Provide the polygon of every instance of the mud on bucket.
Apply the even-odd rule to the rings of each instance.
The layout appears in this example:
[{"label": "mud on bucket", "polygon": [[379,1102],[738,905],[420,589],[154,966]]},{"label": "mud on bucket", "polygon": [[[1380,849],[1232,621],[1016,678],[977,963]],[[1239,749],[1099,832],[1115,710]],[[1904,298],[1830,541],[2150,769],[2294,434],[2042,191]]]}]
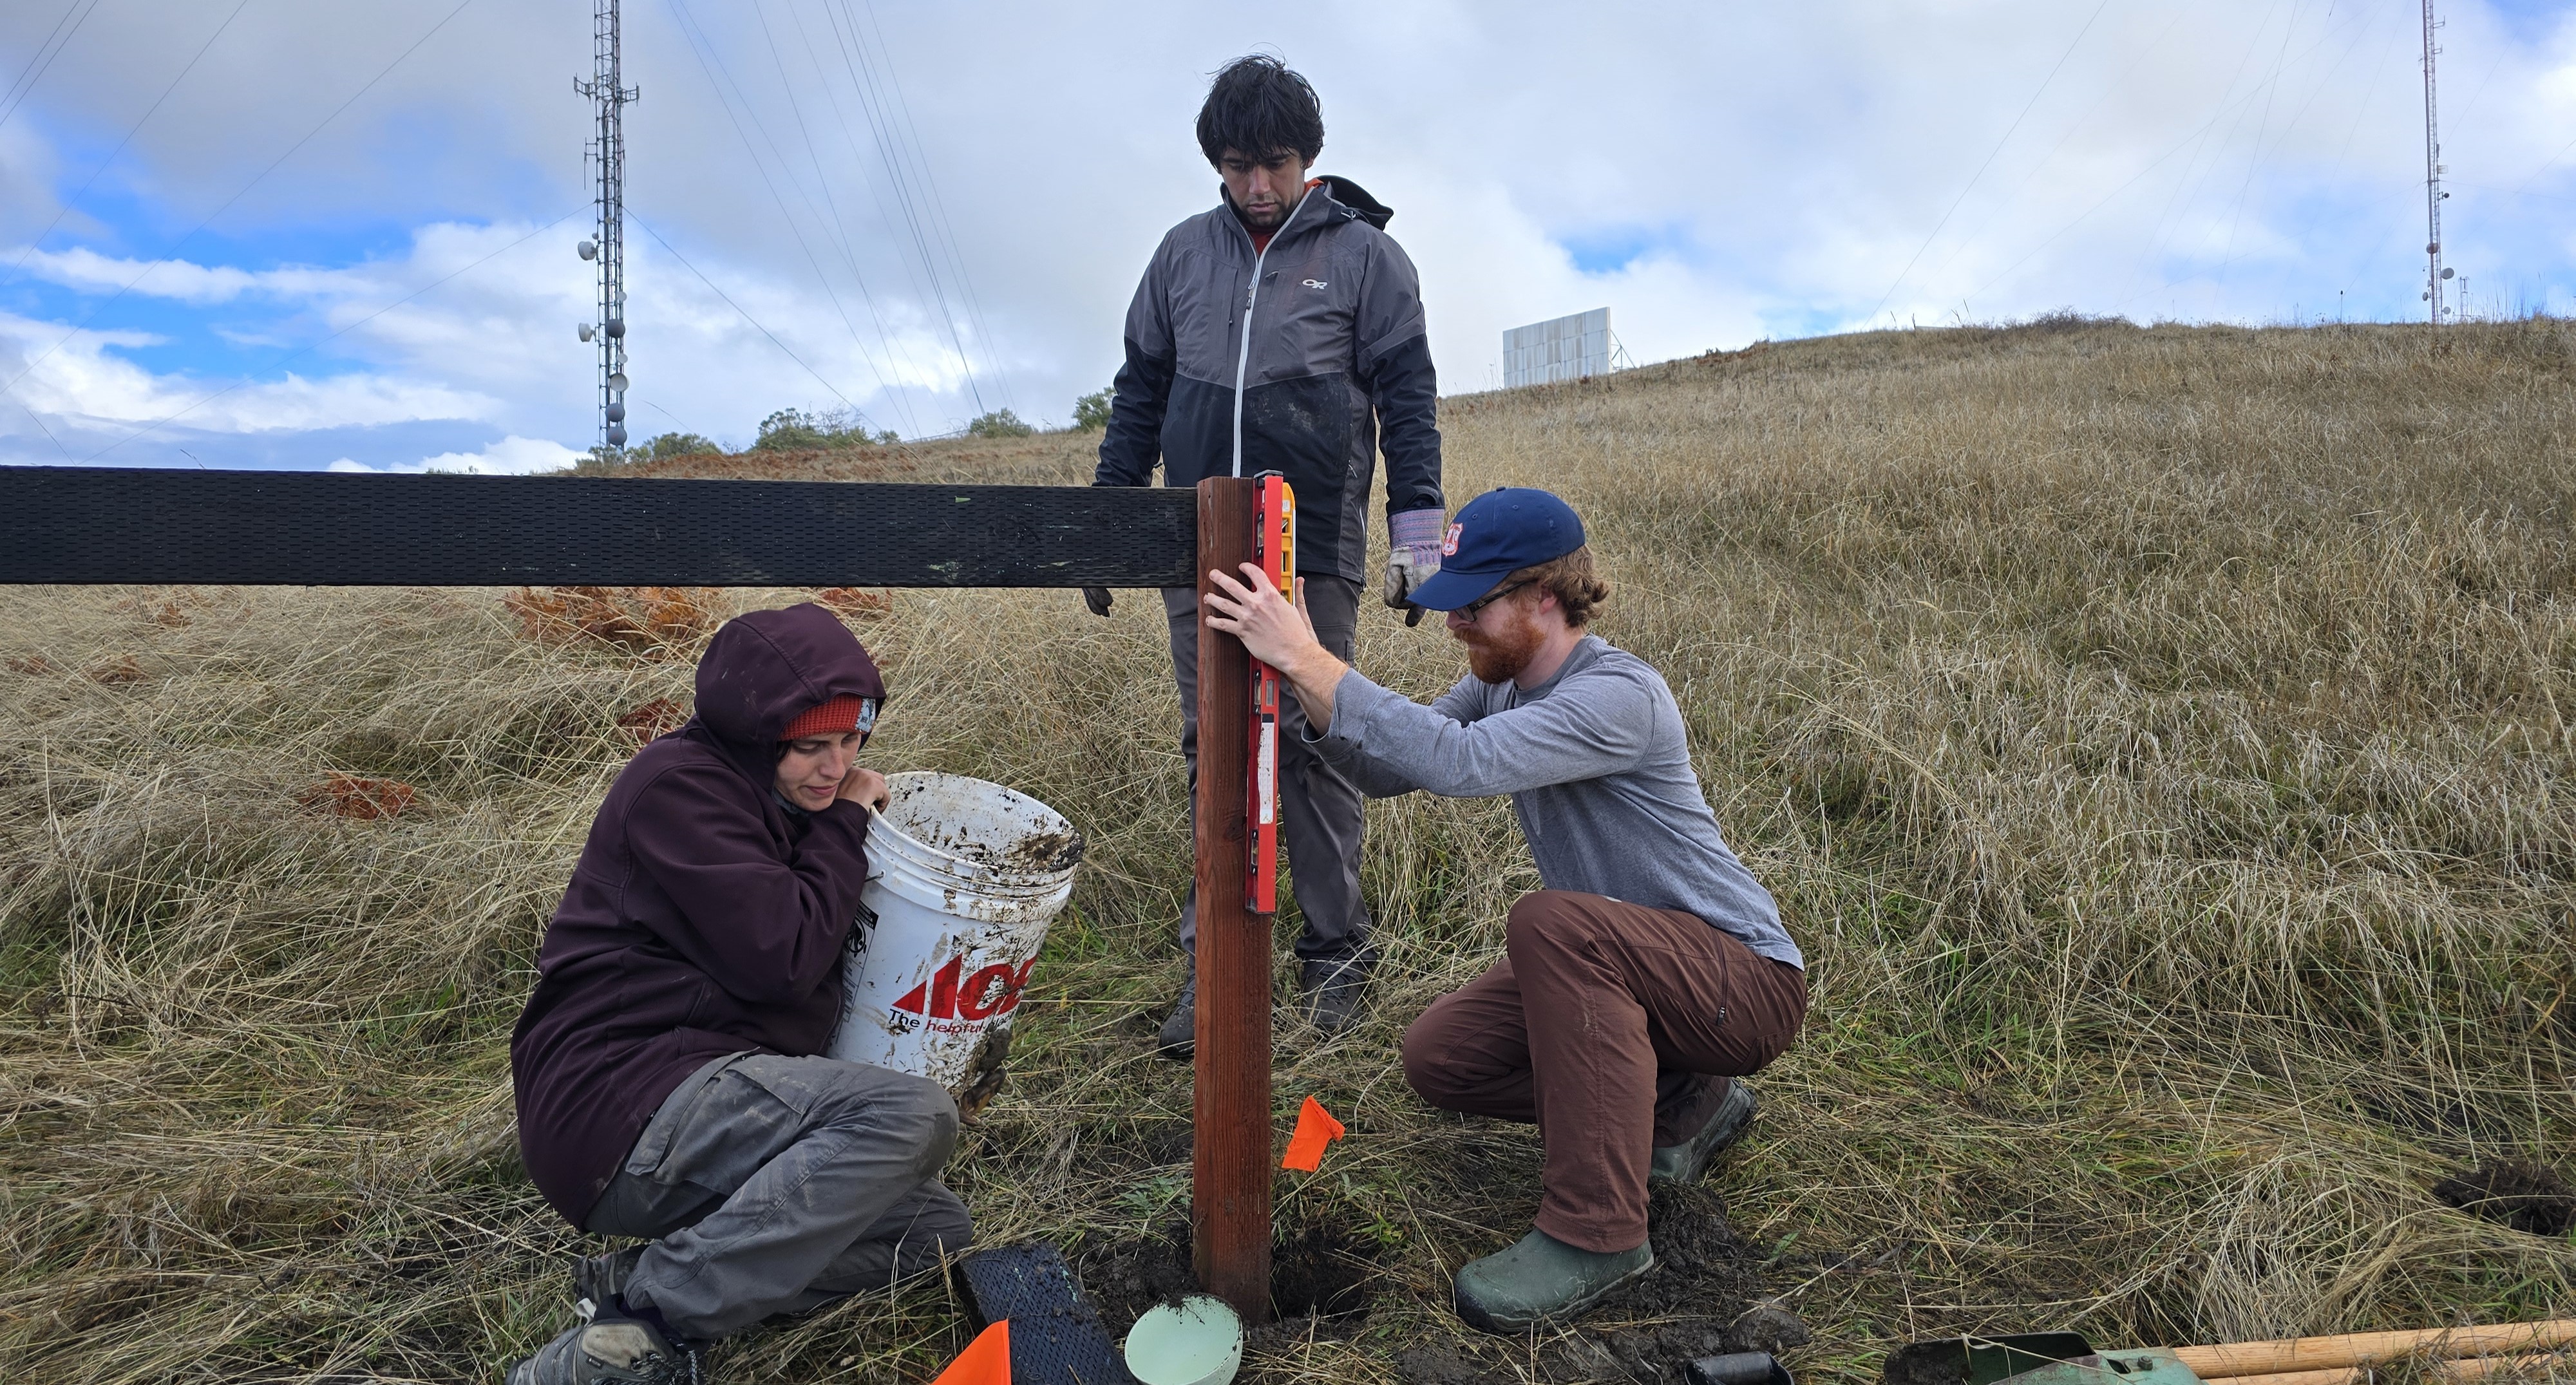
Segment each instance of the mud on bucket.
[{"label": "mud on bucket", "polygon": [[1068,899],[1084,843],[1065,818],[1034,798],[986,781],[930,771],[889,775],[890,804],[873,822],[866,846],[871,870],[847,945],[844,1010],[827,1055],[929,1077],[950,1090],[967,1116],[976,1112],[1002,1085],[1011,1023],[1052,920]]}]

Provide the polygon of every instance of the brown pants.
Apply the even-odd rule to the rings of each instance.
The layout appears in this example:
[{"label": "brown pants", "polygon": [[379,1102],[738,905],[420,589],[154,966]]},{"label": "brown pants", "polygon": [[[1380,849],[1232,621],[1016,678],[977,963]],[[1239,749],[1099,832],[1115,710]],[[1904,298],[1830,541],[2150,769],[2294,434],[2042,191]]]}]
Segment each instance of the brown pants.
[{"label": "brown pants", "polygon": [[1755,955],[1736,939],[1689,913],[1652,909],[1590,894],[1543,890],[1519,899],[1508,917],[1506,958],[1461,989],[1435,1002],[1406,1032],[1402,1055],[1408,1081],[1427,1102],[1445,1109],[1540,1125],[1545,1147],[1543,1195],[1535,1225],[1557,1240],[1595,1252],[1623,1252],[1647,1240],[1647,1178],[1651,1147],[1680,1144],[1707,1126],[1733,1077],[1757,1072],[1791,1045],[1806,1010],[1806,985],[1800,969]]}]

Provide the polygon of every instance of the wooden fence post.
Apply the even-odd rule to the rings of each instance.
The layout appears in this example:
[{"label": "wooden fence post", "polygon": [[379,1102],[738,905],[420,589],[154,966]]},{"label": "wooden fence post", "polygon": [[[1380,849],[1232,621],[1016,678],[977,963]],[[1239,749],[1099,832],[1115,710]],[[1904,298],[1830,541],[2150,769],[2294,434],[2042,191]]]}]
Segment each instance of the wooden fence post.
[{"label": "wooden fence post", "polygon": [[1270,1304],[1272,1133],[1271,1104],[1271,917],[1247,909],[1250,658],[1240,641],[1205,625],[1209,570],[1240,577],[1240,564],[1253,560],[1261,483],[1249,479],[1212,478],[1198,483],[1197,566],[1201,613],[1198,640],[1198,779],[1195,803],[1198,996],[1194,1077],[1193,1243],[1196,1272],[1204,1290],[1230,1303],[1248,1325],[1268,1320]]}]

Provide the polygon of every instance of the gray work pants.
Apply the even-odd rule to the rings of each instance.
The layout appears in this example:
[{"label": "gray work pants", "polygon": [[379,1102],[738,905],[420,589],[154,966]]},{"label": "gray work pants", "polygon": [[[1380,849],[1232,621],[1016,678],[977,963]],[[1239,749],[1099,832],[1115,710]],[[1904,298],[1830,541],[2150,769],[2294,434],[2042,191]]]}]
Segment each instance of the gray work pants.
[{"label": "gray work pants", "polygon": [[713,1060],[694,1073],[662,1103],[585,1223],[595,1233],[652,1238],[621,1293],[630,1306],[650,1306],[680,1334],[709,1340],[727,1336],[775,1315],[809,1312],[844,1296],[885,1286],[964,1250],[973,1234],[964,1204],[934,1177],[954,1148],[959,1120],[953,1100],[936,1082],[876,1067],[825,1058],[746,1053]]},{"label": "gray work pants", "polygon": [[[1277,754],[1282,834],[1304,925],[1294,949],[1303,960],[1350,958],[1366,948],[1371,926],[1359,886],[1363,798],[1357,787],[1305,744],[1306,718],[1294,693],[1283,690]],[[1188,766],[1194,824],[1197,753],[1198,626],[1195,588],[1164,588],[1163,594],[1183,721],[1182,748]],[[1321,644],[1347,663],[1353,658],[1361,585],[1335,576],[1310,576],[1305,580],[1308,608]],[[1181,911],[1180,947],[1195,956],[1196,913],[1194,885]]]}]

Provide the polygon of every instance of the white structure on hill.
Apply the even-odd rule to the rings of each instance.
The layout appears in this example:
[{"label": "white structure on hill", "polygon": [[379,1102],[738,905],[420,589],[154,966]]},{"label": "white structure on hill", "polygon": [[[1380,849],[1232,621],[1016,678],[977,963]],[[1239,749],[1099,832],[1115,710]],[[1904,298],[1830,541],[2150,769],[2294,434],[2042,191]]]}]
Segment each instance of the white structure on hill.
[{"label": "white structure on hill", "polygon": [[1608,374],[1614,367],[1614,358],[1623,355],[1610,328],[1610,310],[1606,307],[1510,329],[1503,334],[1503,386],[1509,388]]}]

